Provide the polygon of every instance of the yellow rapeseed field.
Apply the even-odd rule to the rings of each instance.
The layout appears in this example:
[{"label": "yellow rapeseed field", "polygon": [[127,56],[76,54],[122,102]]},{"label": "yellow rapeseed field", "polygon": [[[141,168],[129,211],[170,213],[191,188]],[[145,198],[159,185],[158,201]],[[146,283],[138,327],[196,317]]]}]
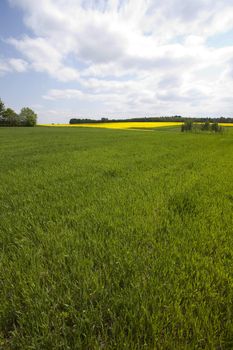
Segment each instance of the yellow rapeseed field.
[{"label": "yellow rapeseed field", "polygon": [[[162,127],[173,126],[178,126],[182,124],[182,122],[115,122],[109,123],[101,123],[79,124],[41,124],[38,126],[59,127],[86,127],[97,128],[116,129],[150,129]],[[233,123],[219,123],[220,126],[232,127]]]},{"label": "yellow rapeseed field", "polygon": [[73,125],[67,124],[42,124],[39,126],[63,127],[85,127],[115,129],[146,129],[162,127],[171,126],[177,126],[182,124],[179,122],[114,122],[112,123],[100,123],[80,124],[71,124]]},{"label": "yellow rapeseed field", "polygon": [[228,127],[229,126],[230,127],[231,126],[232,128],[233,124],[233,123],[219,123],[220,126],[222,126],[226,127],[224,126]]}]

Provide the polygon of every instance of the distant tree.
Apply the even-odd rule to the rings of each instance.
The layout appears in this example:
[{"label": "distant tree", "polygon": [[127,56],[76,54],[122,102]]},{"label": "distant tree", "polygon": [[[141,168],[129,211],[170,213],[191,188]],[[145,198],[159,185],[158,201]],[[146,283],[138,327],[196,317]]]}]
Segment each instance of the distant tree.
[{"label": "distant tree", "polygon": [[3,114],[5,110],[5,106],[2,100],[0,98],[0,126],[5,124],[5,122],[3,118]]},{"label": "distant tree", "polygon": [[101,117],[101,122],[108,122],[108,118],[103,117],[102,119]]},{"label": "distant tree", "polygon": [[17,114],[13,109],[9,108],[7,108],[7,109],[3,111],[2,116],[3,121],[5,125],[11,126],[15,126],[19,125],[19,119]]},{"label": "distant tree", "polygon": [[27,107],[23,108],[22,108],[20,113],[19,115],[20,121],[22,125],[31,126],[35,126],[37,122],[37,114],[31,109]]},{"label": "distant tree", "polygon": [[5,106],[2,100],[0,98],[0,117],[2,117],[2,115],[5,110]]}]

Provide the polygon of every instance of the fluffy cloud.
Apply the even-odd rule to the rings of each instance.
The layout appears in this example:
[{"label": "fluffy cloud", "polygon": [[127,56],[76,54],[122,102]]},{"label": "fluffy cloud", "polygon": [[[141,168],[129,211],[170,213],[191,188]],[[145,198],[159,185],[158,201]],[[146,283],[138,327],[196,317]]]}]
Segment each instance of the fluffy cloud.
[{"label": "fluffy cloud", "polygon": [[26,36],[21,40],[17,40],[13,38],[8,39],[8,43],[12,44],[26,59],[30,62],[31,68],[38,72],[46,72],[52,76],[62,81],[67,81],[74,80],[78,79],[79,75],[78,71],[74,68],[66,67],[62,62],[62,52],[53,47],[52,43],[48,42],[45,38],[31,38]]},{"label": "fluffy cloud", "polygon": [[165,114],[181,112],[194,114],[201,112],[218,113],[222,109],[229,112],[230,91],[233,87],[233,46],[221,47],[221,43],[211,47],[208,43],[209,38],[224,34],[233,29],[233,2],[228,0],[217,1],[213,0],[105,0],[41,0],[39,5],[37,0],[9,0],[12,5],[23,9],[25,24],[33,34],[18,38],[8,38],[8,43],[16,48],[21,54],[23,59],[6,63],[0,62],[0,72],[11,70],[24,71],[28,66],[38,72],[45,72],[55,79],[67,83],[77,84],[77,88],[52,89],[43,97],[48,100],[74,99],[99,102],[98,110],[107,111],[112,110],[143,114],[150,113],[160,113]]},{"label": "fluffy cloud", "polygon": [[29,66],[27,62],[25,60],[17,58],[3,59],[0,58],[0,75],[3,75],[10,72],[16,72],[21,73],[27,71]]}]

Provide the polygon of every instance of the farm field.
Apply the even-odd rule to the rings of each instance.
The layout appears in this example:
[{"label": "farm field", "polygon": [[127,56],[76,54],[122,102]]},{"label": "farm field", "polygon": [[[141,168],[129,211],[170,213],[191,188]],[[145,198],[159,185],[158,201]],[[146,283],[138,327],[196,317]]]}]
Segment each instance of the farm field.
[{"label": "farm field", "polygon": [[[157,128],[174,127],[180,126],[183,122],[110,122],[106,123],[93,123],[87,124],[89,123],[81,124],[42,124],[39,126],[54,127],[82,127],[86,128],[88,127],[95,128],[116,129],[153,129]],[[219,123],[220,126],[228,127],[233,126],[233,124],[231,123]]]},{"label": "farm field", "polygon": [[123,349],[137,350],[150,349],[233,349],[233,128],[228,128],[224,134],[203,134],[181,133],[178,126],[155,129],[151,132],[78,127],[0,128],[0,349],[40,350],[66,349],[102,350]]},{"label": "farm field", "polygon": [[55,127],[82,127],[86,128],[89,127],[94,128],[115,129],[152,129],[156,128],[177,126],[183,124],[180,122],[110,122],[106,123],[95,123],[75,124],[44,124],[40,126]]}]

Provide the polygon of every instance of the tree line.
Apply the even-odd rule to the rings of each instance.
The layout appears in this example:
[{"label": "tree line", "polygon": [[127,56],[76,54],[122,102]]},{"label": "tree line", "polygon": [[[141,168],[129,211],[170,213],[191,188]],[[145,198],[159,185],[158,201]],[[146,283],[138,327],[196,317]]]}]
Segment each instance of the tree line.
[{"label": "tree line", "polygon": [[70,124],[78,124],[95,123],[99,123],[126,122],[156,122],[167,121],[171,121],[171,119],[177,122],[182,121],[182,117],[178,116],[173,116],[175,117],[151,117],[137,118],[117,119],[111,119],[104,117],[100,119],[96,119],[78,118],[74,118],[70,119]]},{"label": "tree line", "polygon": [[187,118],[180,116],[162,116],[160,117],[149,117],[141,118],[119,119],[113,119],[103,118],[96,120],[98,119],[77,118],[71,118],[69,123],[72,124],[76,124],[97,123],[103,123],[122,122],[183,122],[190,121],[197,122],[224,123],[233,123],[233,118],[227,118],[223,117],[215,118],[204,117],[196,118]]},{"label": "tree line", "polygon": [[37,114],[31,109],[27,107],[22,108],[19,114],[17,114],[14,110],[10,108],[6,108],[2,100],[0,98],[0,126],[29,126],[31,127],[36,125],[37,121]]}]

